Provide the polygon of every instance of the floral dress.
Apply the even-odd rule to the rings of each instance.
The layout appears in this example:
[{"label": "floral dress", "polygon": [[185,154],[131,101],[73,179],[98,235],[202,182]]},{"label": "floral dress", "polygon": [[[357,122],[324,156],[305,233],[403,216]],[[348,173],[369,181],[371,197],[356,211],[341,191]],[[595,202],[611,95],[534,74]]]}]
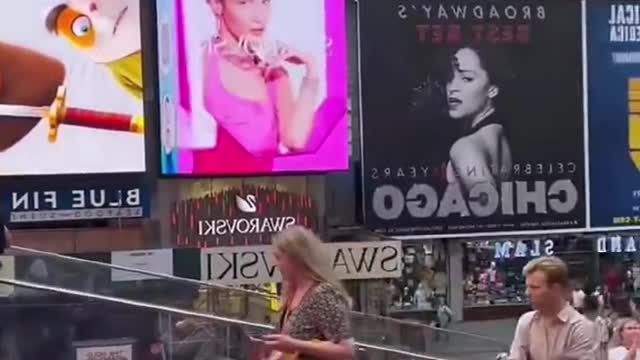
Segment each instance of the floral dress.
[{"label": "floral dress", "polygon": [[[337,343],[353,338],[351,328],[348,299],[331,284],[325,283],[316,286],[305,296],[297,307],[290,311],[284,310],[280,325],[281,333],[286,334],[296,339],[308,341],[314,340],[323,341],[329,341]],[[298,359],[311,360],[317,359],[314,357],[301,355]]]}]

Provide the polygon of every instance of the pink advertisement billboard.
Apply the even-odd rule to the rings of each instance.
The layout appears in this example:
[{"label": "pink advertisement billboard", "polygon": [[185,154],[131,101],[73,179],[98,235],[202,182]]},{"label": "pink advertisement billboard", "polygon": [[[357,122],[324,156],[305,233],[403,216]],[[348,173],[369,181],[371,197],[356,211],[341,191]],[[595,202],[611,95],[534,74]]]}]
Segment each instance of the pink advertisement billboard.
[{"label": "pink advertisement billboard", "polygon": [[348,170],[350,147],[348,101],[348,71],[345,0],[174,0],[157,3],[161,131],[161,173],[170,176],[252,175],[280,173],[323,172]]}]

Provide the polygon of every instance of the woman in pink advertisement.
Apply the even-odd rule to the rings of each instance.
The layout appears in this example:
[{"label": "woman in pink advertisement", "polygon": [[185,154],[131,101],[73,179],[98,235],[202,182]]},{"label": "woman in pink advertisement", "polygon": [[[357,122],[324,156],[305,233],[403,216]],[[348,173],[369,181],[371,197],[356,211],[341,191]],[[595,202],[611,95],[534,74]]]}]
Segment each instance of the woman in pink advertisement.
[{"label": "woman in pink advertisement", "polygon": [[[203,54],[204,74],[204,107],[219,125],[217,144],[215,150],[197,151],[194,155],[194,173],[216,173],[222,168],[228,173],[266,173],[272,170],[274,157],[303,151],[307,146],[313,130],[318,104],[320,77],[316,60],[309,55],[297,51],[279,42],[269,42],[265,37],[271,18],[272,7],[271,0],[206,0],[216,20],[217,33],[208,43]],[[285,64],[300,66],[305,72],[296,96]]]}]

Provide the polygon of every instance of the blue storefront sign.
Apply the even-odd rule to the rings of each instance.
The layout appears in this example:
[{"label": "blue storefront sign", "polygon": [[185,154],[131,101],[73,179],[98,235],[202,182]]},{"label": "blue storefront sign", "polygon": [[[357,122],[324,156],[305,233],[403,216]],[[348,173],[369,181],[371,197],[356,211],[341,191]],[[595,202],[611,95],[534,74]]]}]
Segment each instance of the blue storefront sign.
[{"label": "blue storefront sign", "polygon": [[149,217],[150,204],[148,190],[142,186],[107,186],[105,187],[77,187],[62,189],[35,189],[11,191],[3,194],[3,215],[7,223],[19,223],[86,220],[96,219],[131,218]]},{"label": "blue storefront sign", "polygon": [[587,23],[589,99],[589,125],[590,202],[591,226],[599,228],[640,225],[640,15],[640,4],[635,0],[615,1],[587,1]]}]

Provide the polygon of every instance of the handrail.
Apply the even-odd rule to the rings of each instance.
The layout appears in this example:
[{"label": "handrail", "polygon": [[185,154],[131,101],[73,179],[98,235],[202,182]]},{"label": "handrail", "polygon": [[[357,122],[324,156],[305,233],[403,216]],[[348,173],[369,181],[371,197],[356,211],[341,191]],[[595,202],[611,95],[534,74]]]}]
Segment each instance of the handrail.
[{"label": "handrail", "polygon": [[[248,289],[231,287],[220,283],[206,282],[199,280],[184,278],[164,273],[158,273],[142,269],[134,268],[113,264],[109,264],[97,261],[91,260],[50,252],[28,248],[17,246],[10,246],[10,249],[18,250],[22,252],[29,253],[71,261],[72,262],[90,264],[94,266],[131,272],[169,280],[201,286],[206,286],[237,292],[245,293],[253,295],[258,295],[267,298],[277,298],[276,296]],[[135,250],[138,251],[152,251],[150,250]]]},{"label": "handrail", "polygon": [[[155,305],[142,302],[124,299],[115,297],[96,294],[52,286],[38,284],[30,282],[0,277],[0,283],[13,286],[57,293],[82,297],[114,303],[137,307],[142,309],[175,314],[191,317],[202,318],[221,322],[225,324],[259,328],[267,330],[274,330],[273,326],[218,316],[211,314],[200,313],[166,306]],[[387,352],[398,355],[408,356],[414,358],[428,360],[447,360],[417,353],[359,342],[354,344],[361,348]]]},{"label": "handrail", "polygon": [[421,322],[416,322],[400,319],[373,314],[354,311],[350,311],[354,314],[361,315],[364,317],[371,318],[383,321],[387,321],[398,324],[403,325],[416,327],[427,328],[444,333],[448,333],[452,335],[459,335],[473,338],[484,341],[491,342],[508,348],[508,344],[505,344],[495,339],[480,335],[472,333],[467,333],[462,331],[450,329],[442,328],[435,327]]},{"label": "handrail", "polygon": [[[17,246],[11,246],[10,248],[18,251],[66,260],[72,262],[88,264],[98,267],[112,269],[141,274],[158,278],[205,287],[231,291],[238,293],[243,293],[254,296],[262,297],[269,300],[278,298],[277,296],[257,291],[241,288],[237,288],[218,283],[180,277],[164,273],[159,273],[146,270],[108,263],[91,260],[50,252]],[[494,343],[503,346],[509,346],[494,339],[471,333],[448,329],[439,328],[423,323],[419,323],[411,321],[355,311],[350,311],[355,315],[366,318],[371,318],[405,326],[425,328],[438,332],[464,336]]]}]

